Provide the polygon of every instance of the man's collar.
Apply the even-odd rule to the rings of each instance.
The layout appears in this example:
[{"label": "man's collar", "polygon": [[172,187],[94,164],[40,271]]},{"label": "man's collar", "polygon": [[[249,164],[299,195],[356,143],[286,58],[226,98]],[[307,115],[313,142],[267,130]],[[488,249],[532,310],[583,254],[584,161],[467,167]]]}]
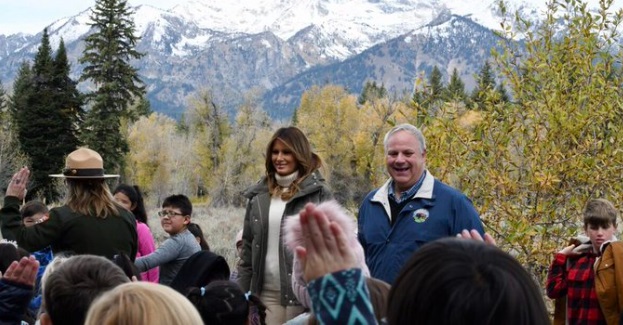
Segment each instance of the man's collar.
[{"label": "man's collar", "polygon": [[415,184],[411,186],[408,190],[401,193],[400,198],[396,198],[395,185],[395,181],[392,179],[389,185],[388,190],[388,197],[398,203],[402,202],[414,196],[419,190],[423,184],[425,178],[427,173],[425,169],[422,174]]},{"label": "man's collar", "polygon": [[[415,198],[432,199],[433,195],[433,191],[435,179],[430,171],[426,170],[426,174],[424,178],[423,182],[420,188],[411,198]],[[392,179],[390,178],[380,187],[370,201],[379,202],[385,202],[388,200],[389,190],[390,186],[391,188]]]}]

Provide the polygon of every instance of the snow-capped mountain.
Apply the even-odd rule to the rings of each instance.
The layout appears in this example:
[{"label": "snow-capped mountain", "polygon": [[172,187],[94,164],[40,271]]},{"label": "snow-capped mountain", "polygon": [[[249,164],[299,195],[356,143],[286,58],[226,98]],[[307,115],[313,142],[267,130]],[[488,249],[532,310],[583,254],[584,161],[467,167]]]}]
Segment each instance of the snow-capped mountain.
[{"label": "snow-capped mountain", "polygon": [[[187,96],[202,88],[210,88],[221,103],[232,110],[241,101],[245,92],[254,89],[282,100],[266,100],[267,105],[281,105],[282,112],[273,116],[287,116],[297,104],[295,96],[311,84],[302,81],[325,83],[344,79],[330,73],[344,70],[342,64],[355,62],[377,49],[414,40],[411,46],[394,46],[395,50],[414,53],[394,53],[391,60],[374,59],[374,64],[357,65],[365,71],[350,71],[351,78],[340,83],[347,84],[352,91],[359,91],[367,79],[380,78],[379,71],[395,71],[385,74],[384,84],[397,91],[412,87],[415,72],[440,64],[478,60],[478,67],[466,65],[461,71],[464,76],[471,76],[482,64],[491,44],[475,38],[483,32],[491,36],[501,20],[495,0],[266,0],[244,1],[240,0],[212,1],[189,0],[184,4],[165,10],[146,5],[135,7],[134,17],[137,34],[142,36],[137,48],[148,55],[136,63],[145,82],[154,109],[178,116],[186,105]],[[52,48],[56,48],[62,36],[67,48],[74,78],[78,76],[82,67],[77,62],[84,47],[81,40],[89,31],[89,9],[70,17],[61,19],[48,26]],[[32,59],[40,42],[40,34],[0,35],[0,79],[6,87],[11,84],[22,61]],[[540,0],[515,0],[507,5],[511,11],[518,9],[535,16],[544,10],[545,3]],[[464,54],[442,50],[456,47],[459,38],[474,48],[470,53],[479,53],[477,58],[466,58]],[[300,84],[296,93],[274,94],[280,89],[291,89],[292,84]],[[400,57],[406,58],[419,54],[418,63],[396,60]],[[426,54],[435,52],[433,44],[442,52],[433,55]],[[311,78],[320,71],[323,79]],[[264,107],[269,113],[273,107]]]},{"label": "snow-capped mountain", "polygon": [[486,28],[464,17],[449,14],[435,24],[402,35],[374,46],[358,55],[330,65],[307,70],[294,78],[267,92],[264,96],[264,107],[271,107],[274,116],[288,115],[297,104],[302,94],[311,85],[322,85],[328,80],[359,93],[365,80],[374,80],[396,94],[401,94],[405,91],[412,92],[414,85],[414,81],[424,73],[429,73],[435,65],[447,76],[451,75],[455,67],[470,89],[475,83],[474,76],[478,73],[484,62],[489,56],[489,50],[498,45],[499,37]]},{"label": "snow-capped mountain", "polygon": [[[208,2],[197,0],[191,0],[168,11],[201,28],[212,30],[232,35],[271,32],[285,42],[295,38],[300,39],[302,34],[316,35],[316,40],[320,39],[325,40],[321,57],[331,60],[342,60],[359,53],[377,44],[428,24],[445,11],[461,16],[469,16],[476,22],[490,29],[498,28],[500,19],[497,13],[496,0],[474,0],[462,1],[440,0],[267,0],[245,1],[241,0]],[[544,7],[541,1],[522,2],[522,7],[526,7],[535,12]],[[143,23],[138,22],[139,30]]]}]

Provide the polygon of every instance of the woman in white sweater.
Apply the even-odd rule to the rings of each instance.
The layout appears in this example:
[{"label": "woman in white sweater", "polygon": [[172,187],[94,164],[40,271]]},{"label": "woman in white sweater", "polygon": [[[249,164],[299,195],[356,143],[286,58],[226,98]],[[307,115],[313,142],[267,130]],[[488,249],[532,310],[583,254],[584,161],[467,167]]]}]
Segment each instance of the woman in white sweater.
[{"label": "woman in white sweater", "polygon": [[242,194],[249,199],[244,222],[242,256],[239,268],[239,283],[244,291],[249,291],[260,296],[267,307],[266,324],[281,324],[303,312],[304,309],[297,300],[293,292],[291,284],[293,255],[283,244],[282,224],[286,218],[296,214],[309,202],[317,203],[331,199],[332,195],[318,170],[321,166],[321,160],[312,150],[310,143],[302,131],[295,127],[287,127],[277,130],[268,144],[266,152],[266,174],[261,181],[245,190]]}]

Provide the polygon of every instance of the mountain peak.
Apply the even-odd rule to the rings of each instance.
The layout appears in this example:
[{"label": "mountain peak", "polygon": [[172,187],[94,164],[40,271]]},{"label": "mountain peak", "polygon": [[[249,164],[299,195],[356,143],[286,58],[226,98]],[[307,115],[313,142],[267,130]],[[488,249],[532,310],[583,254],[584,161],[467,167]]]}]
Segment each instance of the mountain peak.
[{"label": "mountain peak", "polygon": [[[303,0],[207,1],[191,0],[167,10],[144,5],[134,7],[136,34],[141,37],[136,49],[148,55],[135,63],[146,85],[154,110],[177,116],[186,105],[187,97],[201,89],[212,89],[222,105],[233,109],[250,89],[258,88],[270,94],[274,100],[265,102],[278,103],[266,110],[291,110],[301,92],[313,84],[333,83],[345,85],[352,91],[358,91],[366,80],[377,80],[396,90],[412,87],[415,76],[435,65],[447,68],[458,67],[465,76],[471,75],[489,50],[481,48],[497,42],[490,29],[499,29],[500,18],[495,0]],[[77,62],[84,48],[82,40],[89,32],[90,8],[73,16],[60,19],[48,26],[52,48],[57,48],[60,37],[64,39],[72,69],[72,77],[77,79],[83,67]],[[23,60],[32,60],[40,42],[40,34],[0,36],[0,79],[9,88]],[[530,12],[542,12],[544,5],[541,0],[515,0],[506,4],[510,11],[521,8]]]}]

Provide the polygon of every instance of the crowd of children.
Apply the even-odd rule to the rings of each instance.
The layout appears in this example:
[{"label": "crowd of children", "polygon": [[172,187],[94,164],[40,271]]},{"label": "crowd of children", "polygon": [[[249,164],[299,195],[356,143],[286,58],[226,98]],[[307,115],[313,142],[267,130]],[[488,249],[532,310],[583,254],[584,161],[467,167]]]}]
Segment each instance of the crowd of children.
[{"label": "crowd of children", "polygon": [[[399,276],[394,288],[382,281],[369,277],[353,235],[353,225],[336,202],[327,202],[302,212],[300,217],[290,219],[286,226],[288,247],[297,252],[295,287],[301,287],[300,299],[307,302],[308,313],[290,320],[287,324],[340,324],[360,313],[364,323],[399,324],[416,321],[425,324],[470,324],[486,318],[482,323],[536,324],[550,322],[539,290],[527,272],[509,255],[490,245],[455,239],[439,240],[417,251]],[[175,195],[163,200],[162,227],[172,236],[150,254],[144,255],[132,263],[127,255],[124,260],[142,272],[156,266],[166,271],[162,284],[143,284],[137,271],[126,271],[116,256],[112,261],[104,257],[86,254],[76,255],[59,254],[53,258],[49,247],[32,255],[10,241],[0,241],[0,323],[32,324],[38,319],[41,324],[264,324],[266,307],[257,295],[243,292],[235,281],[230,281],[230,269],[223,257],[207,250],[201,250],[199,242],[187,229],[192,211],[190,201],[182,195]],[[615,267],[621,247],[615,236],[618,212],[610,201],[597,199],[587,202],[583,220],[586,237],[581,237],[555,254],[548,276],[546,290],[549,297],[557,300],[555,322],[571,324],[618,324],[620,318],[621,278]],[[358,290],[350,304],[340,305],[338,314],[331,312],[330,304],[321,301],[324,295],[335,295],[338,286],[349,284]],[[31,226],[46,217],[47,209],[40,201],[26,203],[21,210],[25,226]],[[323,216],[316,229],[326,228],[330,231],[315,237],[309,225],[312,214]],[[335,244],[318,245],[310,242],[315,238],[325,239],[334,236]],[[323,249],[336,249],[323,259],[310,258]],[[342,264],[335,271],[326,266],[337,262]],[[324,264],[316,274],[309,269]],[[462,237],[480,237],[475,231]],[[330,289],[325,288],[326,283],[332,283]]]},{"label": "crowd of children", "polygon": [[[158,248],[138,257],[134,262],[123,251],[111,259],[88,254],[57,253],[53,259],[49,247],[33,255],[17,246],[15,242],[3,240],[0,245],[0,324],[34,324],[38,318],[40,324],[210,324],[247,324],[250,319],[252,324],[264,324],[265,307],[256,295],[242,292],[237,283],[230,281],[230,268],[223,257],[207,250],[202,250],[200,242],[205,240],[202,234],[197,239],[188,229],[193,208],[190,201],[185,195],[172,195],[164,200],[160,212],[162,227],[170,236]],[[47,207],[40,202],[28,202],[23,208],[24,226],[31,226],[46,217]],[[161,273],[159,283],[145,284],[141,282],[154,282],[152,278],[142,278],[148,270],[160,267]],[[153,241],[152,235],[142,237]]]}]

